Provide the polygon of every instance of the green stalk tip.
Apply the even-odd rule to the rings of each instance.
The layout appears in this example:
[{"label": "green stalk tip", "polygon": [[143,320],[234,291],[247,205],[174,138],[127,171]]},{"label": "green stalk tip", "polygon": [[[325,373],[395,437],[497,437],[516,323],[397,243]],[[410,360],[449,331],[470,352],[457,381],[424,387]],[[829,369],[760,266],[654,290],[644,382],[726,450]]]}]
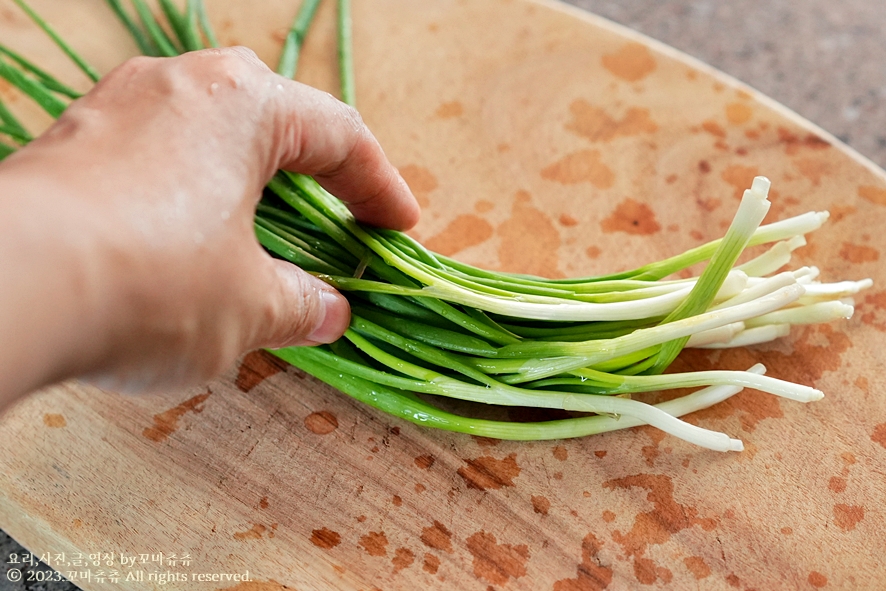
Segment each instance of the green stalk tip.
[{"label": "green stalk tip", "polygon": [[303,0],[285,40],[277,70],[278,74],[288,78],[294,78],[296,73],[302,45],[314,19],[320,0]]},{"label": "green stalk tip", "polygon": [[41,17],[23,0],[12,0],[56,43],[56,44],[78,67],[82,72],[90,78],[93,82],[97,82],[100,78],[99,73],[91,66],[61,38],[53,28]]},{"label": "green stalk tip", "polygon": [[350,0],[338,0],[338,50],[341,93],[341,100],[352,107],[356,107],[355,84],[353,57],[351,6]]}]

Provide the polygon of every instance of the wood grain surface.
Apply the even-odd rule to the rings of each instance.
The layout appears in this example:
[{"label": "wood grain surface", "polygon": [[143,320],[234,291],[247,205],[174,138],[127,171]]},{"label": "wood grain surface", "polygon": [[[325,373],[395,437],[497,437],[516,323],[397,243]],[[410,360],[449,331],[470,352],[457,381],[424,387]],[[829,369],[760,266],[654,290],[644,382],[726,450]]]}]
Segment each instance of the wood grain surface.
[{"label": "wood grain surface", "polygon": [[[886,206],[886,175],[832,137],[737,82],[646,38],[565,6],[527,0],[355,0],[354,5],[358,105],[362,113],[421,200],[425,216],[413,234],[441,253],[494,269],[561,276],[620,270],[675,253],[722,234],[752,176],[763,173],[773,180],[771,220],[827,208],[832,218],[796,255],[796,262],[820,266],[824,280],[875,278],[875,287],[859,297],[854,319],[797,330],[786,340],[746,350],[684,353],[675,364],[680,368],[744,368],[763,361],[772,375],[816,386],[827,393],[821,402],[803,406],[749,390],[689,420],[743,438],[745,452],[721,454],[696,448],[647,427],[577,440],[531,443],[500,442],[424,429],[381,415],[262,352],[248,355],[222,379],[192,390],[131,399],[69,382],[21,402],[0,420],[0,526],[35,553],[116,553],[116,564],[75,567],[49,563],[83,589],[201,589],[230,591],[422,589],[589,591],[647,586],[666,589],[878,589],[883,578],[886,429],[882,339],[886,326],[886,277],[880,261]],[[135,51],[100,1],[33,0],[103,72]],[[247,44],[272,64],[293,11],[290,1],[208,1],[223,42]],[[331,90],[335,89],[333,10],[325,2],[304,53],[301,80]],[[31,24],[3,4],[0,31],[3,41],[78,79]],[[19,99],[12,106],[39,124],[41,118]],[[119,564],[119,552],[137,559],[132,567]]]}]

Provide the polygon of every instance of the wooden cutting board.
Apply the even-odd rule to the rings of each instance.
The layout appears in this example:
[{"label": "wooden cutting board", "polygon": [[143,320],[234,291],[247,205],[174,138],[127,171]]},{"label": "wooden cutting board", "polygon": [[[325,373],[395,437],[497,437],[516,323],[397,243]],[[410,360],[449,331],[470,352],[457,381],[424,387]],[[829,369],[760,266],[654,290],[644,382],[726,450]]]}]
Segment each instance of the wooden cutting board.
[{"label": "wooden cutting board", "polygon": [[[803,405],[748,391],[690,420],[743,438],[746,452],[725,454],[701,450],[647,427],[578,440],[532,443],[499,442],[428,430],[381,415],[263,353],[251,354],[221,379],[196,389],[135,399],[68,383],[28,398],[0,419],[0,526],[84,589],[225,589],[229,591],[417,589],[590,591],[651,585],[662,589],[874,589],[885,579],[886,407],[883,382],[886,281],[880,258],[886,243],[886,175],[824,132],[750,89],[662,45],[589,15],[558,4],[526,0],[354,0],[358,103],[365,117],[422,202],[425,217],[413,234],[440,252],[492,268],[560,276],[619,270],[675,253],[722,234],[749,179],[761,173],[773,179],[772,220],[814,209],[830,209],[831,219],[796,255],[796,264],[818,264],[825,280],[875,278],[850,321],[796,330],[790,338],[766,346],[719,353],[686,352],[677,362],[680,368],[740,368],[763,361],[773,375],[816,386],[827,393],[821,402]],[[100,0],[32,0],[104,72],[135,51]],[[272,64],[297,2],[215,0],[208,4],[223,42],[247,44]],[[335,89],[333,7],[326,1],[305,49],[301,80]],[[7,1],[0,8],[0,34],[4,42],[79,80],[39,33]],[[73,566],[78,554],[114,553],[110,565]],[[39,117],[20,100],[13,106],[39,122]],[[120,565],[121,551],[136,564]]]}]

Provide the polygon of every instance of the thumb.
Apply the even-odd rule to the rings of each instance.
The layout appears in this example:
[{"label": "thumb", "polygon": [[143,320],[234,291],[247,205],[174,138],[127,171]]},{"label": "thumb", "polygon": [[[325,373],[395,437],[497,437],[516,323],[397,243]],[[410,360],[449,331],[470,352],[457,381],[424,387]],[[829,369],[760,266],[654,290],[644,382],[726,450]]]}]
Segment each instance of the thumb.
[{"label": "thumb", "polygon": [[272,259],[275,286],[268,290],[271,313],[265,316],[263,329],[253,347],[280,348],[290,346],[308,346],[330,343],[342,336],[350,323],[350,307],[345,297],[326,283],[288,262]]}]

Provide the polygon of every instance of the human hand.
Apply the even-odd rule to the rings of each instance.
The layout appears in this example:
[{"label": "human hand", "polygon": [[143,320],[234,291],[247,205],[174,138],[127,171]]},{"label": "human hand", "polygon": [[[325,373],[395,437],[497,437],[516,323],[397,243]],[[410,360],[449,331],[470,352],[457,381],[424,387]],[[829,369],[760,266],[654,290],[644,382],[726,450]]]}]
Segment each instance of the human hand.
[{"label": "human hand", "polygon": [[260,248],[253,231],[254,210],[264,185],[279,168],[313,175],[325,188],[345,201],[361,221],[402,230],[416,223],[420,211],[409,190],[355,111],[324,93],[274,75],[250,50],[234,49],[200,51],[169,59],[135,58],[110,73],[89,94],[72,104],[52,129],[0,165],[0,255],[12,262],[0,269],[0,304],[16,318],[0,318],[0,331],[16,338],[1,369],[21,374],[0,388],[21,393],[66,377],[80,376],[111,389],[134,391],[197,383],[224,371],[242,353],[250,349],[331,342],[341,335],[349,322],[348,302],[329,286],[288,263],[274,260]]}]

